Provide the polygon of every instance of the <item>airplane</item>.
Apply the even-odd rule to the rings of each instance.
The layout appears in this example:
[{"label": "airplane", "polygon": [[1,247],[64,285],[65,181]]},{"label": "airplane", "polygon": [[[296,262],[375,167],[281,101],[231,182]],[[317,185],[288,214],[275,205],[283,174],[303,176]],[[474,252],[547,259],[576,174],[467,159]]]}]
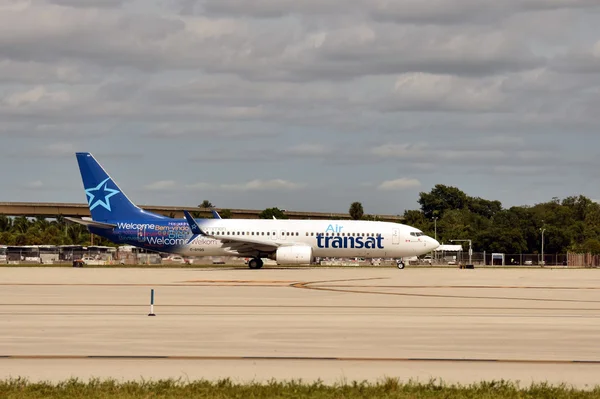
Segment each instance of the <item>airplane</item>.
[{"label": "airplane", "polygon": [[265,258],[274,260],[279,264],[313,264],[315,257],[339,257],[394,258],[399,269],[406,267],[403,258],[429,253],[440,245],[438,241],[424,234],[421,230],[404,224],[378,221],[328,220],[237,219],[224,219],[215,211],[212,219],[194,219],[186,210],[184,218],[172,218],[141,209],[132,202],[89,152],[77,152],[76,156],[90,212],[92,218],[64,218],[73,222],[85,225],[91,233],[105,238],[117,244],[124,244],[159,252],[177,254],[184,256],[224,256],[250,258],[248,265],[250,269],[260,269]]}]

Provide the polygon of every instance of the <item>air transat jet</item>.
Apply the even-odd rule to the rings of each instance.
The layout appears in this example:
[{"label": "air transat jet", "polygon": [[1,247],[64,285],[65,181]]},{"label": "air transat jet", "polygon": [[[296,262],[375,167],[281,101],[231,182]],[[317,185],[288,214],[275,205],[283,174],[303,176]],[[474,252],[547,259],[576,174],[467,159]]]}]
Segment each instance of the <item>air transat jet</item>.
[{"label": "air transat jet", "polygon": [[248,264],[251,269],[260,269],[263,265],[263,258],[273,259],[279,264],[311,264],[315,257],[347,257],[396,258],[398,268],[404,268],[403,258],[421,255],[430,252],[439,246],[438,242],[414,227],[396,223],[367,221],[327,220],[228,219],[221,219],[216,212],[213,219],[195,219],[186,211],[184,219],[175,219],[145,211],[134,205],[90,153],[76,153],[83,184],[92,219],[66,218],[72,221],[85,225],[91,233],[104,237],[115,243],[131,245],[150,250],[187,256],[226,256],[251,258]]}]

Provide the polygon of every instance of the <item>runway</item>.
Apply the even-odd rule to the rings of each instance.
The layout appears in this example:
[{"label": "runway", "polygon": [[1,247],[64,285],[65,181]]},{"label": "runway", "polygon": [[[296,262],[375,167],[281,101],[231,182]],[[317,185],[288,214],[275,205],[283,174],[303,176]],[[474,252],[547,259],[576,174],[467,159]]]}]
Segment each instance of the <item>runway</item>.
[{"label": "runway", "polygon": [[[152,378],[216,379],[229,377],[236,381],[283,379],[321,380],[327,383],[357,380],[378,380],[388,376],[428,382],[431,378],[466,384],[483,380],[508,379],[528,385],[532,382],[566,383],[582,388],[600,385],[600,273],[595,270],[537,269],[409,269],[375,268],[279,268],[256,270],[226,268],[198,269],[0,268],[0,378],[23,376],[33,380],[59,381],[70,377],[131,379]],[[149,317],[150,288],[155,290],[155,317]]]}]

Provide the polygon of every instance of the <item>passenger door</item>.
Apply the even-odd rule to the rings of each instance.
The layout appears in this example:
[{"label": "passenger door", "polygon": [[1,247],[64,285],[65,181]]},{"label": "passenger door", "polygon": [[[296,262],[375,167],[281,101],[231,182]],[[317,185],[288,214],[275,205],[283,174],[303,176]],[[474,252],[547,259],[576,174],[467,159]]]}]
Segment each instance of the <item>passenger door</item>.
[{"label": "passenger door", "polygon": [[392,231],[392,244],[394,245],[398,245],[400,241],[400,235],[399,230],[398,228],[394,228]]}]

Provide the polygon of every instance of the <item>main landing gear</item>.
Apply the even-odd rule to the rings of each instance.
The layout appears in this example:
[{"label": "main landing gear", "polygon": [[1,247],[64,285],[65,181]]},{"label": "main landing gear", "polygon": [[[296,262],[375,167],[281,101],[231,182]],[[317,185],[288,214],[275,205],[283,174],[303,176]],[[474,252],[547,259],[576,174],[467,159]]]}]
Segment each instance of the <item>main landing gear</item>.
[{"label": "main landing gear", "polygon": [[253,258],[248,261],[248,265],[250,269],[258,269],[262,268],[263,264],[263,262],[261,258]]},{"label": "main landing gear", "polygon": [[405,264],[402,259],[398,259],[400,260],[397,260],[397,265],[398,269],[404,269],[405,265]]}]

